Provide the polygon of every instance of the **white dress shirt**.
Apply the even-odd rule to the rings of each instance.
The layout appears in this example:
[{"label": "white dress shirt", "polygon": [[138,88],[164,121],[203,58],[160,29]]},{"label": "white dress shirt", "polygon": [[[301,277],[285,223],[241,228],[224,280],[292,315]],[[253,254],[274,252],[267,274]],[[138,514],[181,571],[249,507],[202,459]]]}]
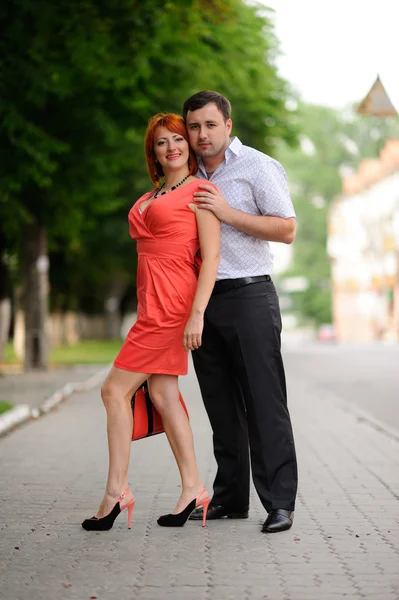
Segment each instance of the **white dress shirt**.
[{"label": "white dress shirt", "polygon": [[[233,137],[225,153],[225,160],[217,168],[209,179],[221,192],[232,207],[238,210],[255,215],[275,216],[285,218],[295,217],[295,213],[288,189],[285,171],[280,163],[267,155],[250,147],[243,145],[238,138]],[[268,241],[259,239],[240,231],[225,223],[221,223],[221,253],[217,280],[271,274],[273,269],[273,255]],[[204,179],[208,179],[202,160],[199,157],[199,170],[197,175]]]}]

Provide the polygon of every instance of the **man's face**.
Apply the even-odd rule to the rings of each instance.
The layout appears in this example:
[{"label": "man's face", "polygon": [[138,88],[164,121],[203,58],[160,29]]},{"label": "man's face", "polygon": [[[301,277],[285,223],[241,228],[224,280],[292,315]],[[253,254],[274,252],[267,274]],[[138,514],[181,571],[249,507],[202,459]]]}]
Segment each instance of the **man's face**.
[{"label": "man's face", "polygon": [[222,114],[214,103],[209,103],[202,108],[192,111],[188,111],[186,121],[190,144],[193,149],[201,158],[214,157],[224,158],[224,153],[229,144],[229,139],[232,126],[232,122],[229,118],[226,123]]}]

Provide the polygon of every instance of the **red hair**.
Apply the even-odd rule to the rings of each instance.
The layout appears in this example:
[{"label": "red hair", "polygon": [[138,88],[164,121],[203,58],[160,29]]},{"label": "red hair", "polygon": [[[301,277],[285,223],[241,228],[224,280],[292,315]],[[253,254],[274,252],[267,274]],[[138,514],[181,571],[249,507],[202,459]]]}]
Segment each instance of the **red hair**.
[{"label": "red hair", "polygon": [[[171,132],[181,135],[189,144],[188,135],[185,123],[182,117],[176,114],[170,113],[158,113],[150,119],[145,136],[145,148],[147,167],[152,182],[157,186],[160,178],[164,175],[163,169],[157,161],[154,148],[155,138],[155,132],[157,128],[162,126],[167,128]],[[197,159],[195,153],[189,145],[189,159],[188,163],[190,175],[194,175],[198,169]]]}]

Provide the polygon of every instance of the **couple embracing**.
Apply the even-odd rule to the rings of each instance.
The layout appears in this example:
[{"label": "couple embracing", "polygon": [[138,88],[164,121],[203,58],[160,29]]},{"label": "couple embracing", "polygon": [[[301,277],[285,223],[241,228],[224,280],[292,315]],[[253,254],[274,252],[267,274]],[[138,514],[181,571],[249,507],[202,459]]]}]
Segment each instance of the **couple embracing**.
[{"label": "couple embracing", "polygon": [[[147,167],[155,188],[140,198],[129,212],[130,236],[137,240],[138,262],[137,284],[138,316],[126,339],[102,388],[102,399],[106,408],[109,455],[109,470],[104,496],[96,515],[81,524],[87,530],[108,530],[122,510],[127,510],[129,527],[135,500],[127,482],[132,428],[131,396],[147,379],[151,399],[160,415],[181,476],[182,488],[181,495],[171,513],[159,517],[158,525],[173,527],[184,525],[188,518],[195,520],[248,517],[250,484],[250,463],[255,488],[268,515],[261,530],[266,533],[287,530],[292,524],[297,485],[297,468],[294,442],[287,402],[285,376],[280,346],[281,321],[278,299],[271,277],[273,262],[269,241],[291,243],[295,236],[295,215],[282,166],[269,156],[242,144],[237,137],[230,137],[232,126],[230,102],[219,93],[206,90],[192,95],[183,106],[183,118],[173,114],[158,114],[150,120],[145,139]],[[178,376],[188,374],[188,350],[192,356],[204,403],[213,432],[213,441],[217,470],[211,499],[205,488],[197,467],[191,427],[179,399]]]}]

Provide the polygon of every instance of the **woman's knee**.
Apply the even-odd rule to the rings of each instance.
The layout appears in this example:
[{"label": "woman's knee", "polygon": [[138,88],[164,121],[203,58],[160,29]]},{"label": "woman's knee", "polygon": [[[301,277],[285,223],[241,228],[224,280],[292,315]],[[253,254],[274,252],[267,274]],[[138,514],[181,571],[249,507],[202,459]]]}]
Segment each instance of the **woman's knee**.
[{"label": "woman's knee", "polygon": [[106,409],[110,406],[118,406],[124,404],[130,405],[131,399],[133,394],[148,377],[147,375],[140,373],[135,373],[122,370],[113,367],[104,382],[101,388],[101,396]]},{"label": "woman's knee", "polygon": [[161,414],[164,412],[166,405],[166,399],[164,391],[160,387],[156,386],[151,386],[150,390],[149,391],[151,399],[152,402],[159,413]]},{"label": "woman's knee", "polygon": [[111,382],[106,380],[103,384],[101,388],[101,397],[105,407],[107,408],[110,404],[114,405],[119,402],[123,402],[124,400],[123,394],[118,390],[118,386]]},{"label": "woman's knee", "polygon": [[172,382],[161,377],[157,378],[153,376],[150,381],[149,390],[151,400],[158,411],[161,415],[171,408],[178,400],[178,386]]}]

